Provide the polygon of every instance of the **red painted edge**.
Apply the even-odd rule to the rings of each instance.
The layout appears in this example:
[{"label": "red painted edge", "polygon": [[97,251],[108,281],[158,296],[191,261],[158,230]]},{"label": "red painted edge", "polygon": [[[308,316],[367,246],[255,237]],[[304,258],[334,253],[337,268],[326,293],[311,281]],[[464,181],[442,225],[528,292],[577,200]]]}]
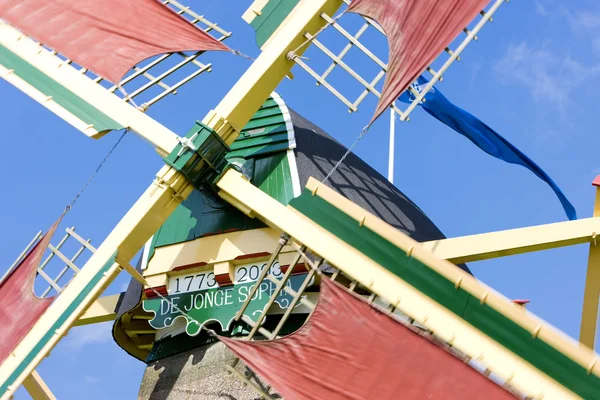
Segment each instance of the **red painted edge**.
[{"label": "red painted edge", "polygon": [[171,270],[172,271],[180,271],[190,269],[207,265],[207,263],[205,262],[198,262],[200,263],[196,263],[180,266],[176,267]]},{"label": "red painted edge", "polygon": [[[294,268],[292,272],[293,275],[298,274],[300,274],[308,272],[308,270],[305,264],[303,263],[299,263],[294,266]],[[283,265],[285,266],[280,266],[281,272],[286,273],[290,266],[288,265]]]},{"label": "red painted edge", "polygon": [[232,285],[233,283],[230,277],[229,273],[222,273],[224,274],[215,275],[215,279],[217,282],[219,286],[219,287],[228,286]]},{"label": "red painted edge", "polygon": [[167,296],[168,294],[167,285],[162,285],[164,286],[153,287],[155,288],[149,288],[144,290],[144,293],[147,299],[149,299],[159,297],[155,292],[155,291],[159,293],[163,296]]},{"label": "red painted edge", "polygon": [[217,236],[216,235],[239,231],[242,229],[236,228],[231,228],[229,229],[223,230],[219,230],[215,232],[210,232],[206,233],[199,237]]},{"label": "red painted edge", "polygon": [[524,305],[530,303],[530,300],[524,299],[515,299],[511,301],[519,305]]},{"label": "red painted edge", "polygon": [[271,255],[271,253],[267,252],[259,252],[261,253],[256,253],[240,255],[235,258],[235,260],[241,260],[245,259],[262,257]]},{"label": "red painted edge", "polygon": [[597,177],[593,180],[592,185],[597,187],[600,186],[600,174],[599,176],[595,176]]}]

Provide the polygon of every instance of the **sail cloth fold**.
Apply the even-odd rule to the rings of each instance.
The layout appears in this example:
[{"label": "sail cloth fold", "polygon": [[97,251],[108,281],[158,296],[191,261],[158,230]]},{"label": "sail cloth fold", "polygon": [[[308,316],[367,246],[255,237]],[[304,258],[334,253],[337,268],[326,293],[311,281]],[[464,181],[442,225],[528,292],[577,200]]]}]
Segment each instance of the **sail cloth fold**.
[{"label": "sail cloth fold", "polygon": [[0,0],[0,17],[24,33],[59,52],[81,66],[110,81],[117,84],[128,71],[141,61],[158,54],[187,51],[230,50],[227,46],[221,43],[156,0]]},{"label": "sail cloth fold", "polygon": [[489,0],[353,0],[347,10],[374,19],[380,24],[387,36],[389,45],[388,69],[381,97],[371,122],[378,118],[408,87],[459,34],[489,2]]},{"label": "sail cloth fold", "polygon": [[[488,154],[503,161],[525,167],[550,186],[559,200],[567,216],[571,220],[577,219],[576,210],[558,186],[542,168],[507,140],[486,124],[473,115],[450,102],[437,88],[433,87],[425,96],[425,101],[419,105],[430,115],[465,137],[482,150]],[[429,81],[421,76],[414,87],[418,93],[426,86]],[[414,95],[407,91],[402,94],[400,100],[406,103],[411,103],[414,99]]]},{"label": "sail cloth fold", "polygon": [[410,399],[515,399],[509,393],[442,348],[368,304],[362,299],[327,279],[322,279],[320,299],[313,314],[307,323],[295,333],[284,338],[267,341],[244,341],[221,337],[222,341],[257,374],[273,387],[281,395],[288,400],[396,399],[400,397]]},{"label": "sail cloth fold", "polygon": [[56,222],[25,257],[9,274],[0,284],[0,338],[0,364],[4,361],[52,303],[53,298],[37,298],[34,293],[34,283],[38,267],[44,254],[57,227],[62,218]]}]

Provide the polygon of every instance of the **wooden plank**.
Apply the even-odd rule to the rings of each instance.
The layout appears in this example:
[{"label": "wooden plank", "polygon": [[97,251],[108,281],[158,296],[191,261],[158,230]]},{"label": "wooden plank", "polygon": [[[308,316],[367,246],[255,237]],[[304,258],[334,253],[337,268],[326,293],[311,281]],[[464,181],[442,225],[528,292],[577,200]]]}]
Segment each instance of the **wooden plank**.
[{"label": "wooden plank", "polygon": [[81,326],[116,320],[116,308],[123,297],[125,293],[123,292],[118,294],[101,297],[94,301],[77,321],[73,326]]},{"label": "wooden plank", "polygon": [[[584,297],[580,330],[580,342],[589,348],[594,350],[596,335],[598,314],[600,290],[600,247],[597,242],[596,234],[597,230],[593,232],[592,239],[589,250],[588,263],[586,275],[586,280],[584,292]],[[595,182],[596,192],[593,216],[600,217],[600,183]]]},{"label": "wooden plank", "polygon": [[561,247],[592,242],[594,232],[600,233],[600,217],[590,218],[542,225],[495,232],[431,241],[422,243],[422,247],[438,258],[445,259],[455,264],[489,259]]},{"label": "wooden plank", "polygon": [[37,372],[35,370],[24,380],[23,385],[33,400],[56,400],[56,398]]}]

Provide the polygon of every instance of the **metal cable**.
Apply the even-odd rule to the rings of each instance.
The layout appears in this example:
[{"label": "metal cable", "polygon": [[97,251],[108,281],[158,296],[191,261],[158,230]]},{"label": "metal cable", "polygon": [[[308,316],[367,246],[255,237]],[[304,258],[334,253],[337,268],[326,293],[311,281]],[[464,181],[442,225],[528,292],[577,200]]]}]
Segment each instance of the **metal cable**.
[{"label": "metal cable", "polygon": [[104,165],[108,159],[118,146],[129,131],[129,128],[125,128],[121,136],[112,147],[104,158],[95,170],[81,189],[76,195],[66,208],[65,213],[71,210],[71,209],[78,200],[82,194],[93,180]]},{"label": "metal cable", "polygon": [[349,147],[345,153],[340,159],[334,166],[323,180],[323,183],[326,183],[330,177],[338,168],[352,151],[361,139],[368,133],[370,126],[371,125],[369,125],[365,127],[356,139],[353,144]]}]

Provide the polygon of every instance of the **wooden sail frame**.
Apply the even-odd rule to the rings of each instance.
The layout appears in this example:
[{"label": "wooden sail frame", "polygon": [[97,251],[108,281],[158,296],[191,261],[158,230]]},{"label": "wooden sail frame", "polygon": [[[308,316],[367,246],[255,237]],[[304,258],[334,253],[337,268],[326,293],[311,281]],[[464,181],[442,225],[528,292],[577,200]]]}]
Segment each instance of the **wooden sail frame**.
[{"label": "wooden sail frame", "polygon": [[[346,243],[333,233],[324,229],[297,210],[284,207],[249,183],[237,172],[229,170],[217,182],[221,196],[246,214],[257,217],[289,234],[301,244],[313,250],[377,295],[383,297],[396,307],[401,306],[406,313],[470,356],[486,361],[498,375],[526,393],[545,398],[576,398],[572,384],[566,386],[519,358],[459,318],[453,316],[399,276],[391,273],[364,252]],[[165,166],[159,172],[156,179],[94,254],[83,269],[15,350],[12,357],[0,366],[0,399],[8,398],[46,355],[77,321],[123,268],[131,272],[130,261],[156,229],[192,190],[190,183],[174,168]],[[321,14],[333,15],[340,5],[340,0],[311,0],[301,2],[284,22],[284,26],[264,48],[260,56],[214,111],[209,113],[204,121],[207,126],[215,130],[224,141],[231,142],[250,117],[294,65],[286,56],[303,41],[306,34],[313,35],[323,24]],[[453,281],[457,289],[464,289],[529,333],[534,340],[546,343],[595,380],[600,374],[597,355],[585,347],[579,348],[576,344],[466,275],[448,262],[440,260],[419,245],[317,182],[310,182],[308,189],[312,195],[334,206],[359,226],[368,228],[446,279]],[[177,140],[172,132],[161,130],[159,125],[148,125],[138,133],[162,144],[161,151],[169,154]],[[561,239],[551,239],[528,248],[542,249],[550,243],[560,245],[569,244],[573,238],[563,235]],[[48,58],[40,61],[24,50],[20,53],[39,69],[47,68]],[[582,223],[574,236],[585,241],[584,227]],[[14,33],[5,28],[0,34],[0,41]],[[112,114],[119,108],[113,103],[105,109]],[[10,43],[16,51],[22,51],[21,46]],[[8,77],[13,73],[6,69],[2,73]],[[595,242],[595,230],[589,240]]]},{"label": "wooden sail frame", "polygon": [[[382,84],[387,72],[386,55],[378,54],[359,40],[368,31],[374,30],[385,38],[385,33],[378,23],[368,18],[360,17],[364,22],[355,34],[351,34],[343,25],[346,15],[337,20],[323,13],[321,16],[326,24],[347,42],[343,49],[336,53],[328,48],[319,38],[306,33],[305,37],[313,46],[321,51],[331,62],[321,74],[314,69],[325,67],[316,64],[312,60],[292,55],[295,63],[313,78],[319,86],[323,86],[339,100],[347,106],[350,113],[357,112],[359,107],[370,93],[379,99],[381,95],[377,87]],[[443,75],[456,61],[460,61],[460,56],[470,43],[478,39],[477,35],[486,24],[492,21],[493,16],[506,0],[493,0],[486,10],[481,11],[478,20],[474,21],[471,28],[465,27],[463,31],[464,35],[455,40],[459,44],[454,48],[446,47],[445,51],[426,69],[429,80],[428,84],[419,91],[409,88],[415,97],[408,106],[402,107],[395,104],[391,107],[399,116],[401,121],[408,121],[412,112],[436,83],[443,80]],[[338,88],[328,80],[335,68],[341,69],[364,89],[353,101],[344,92],[344,88]],[[352,62],[345,60],[352,49],[360,51],[364,56],[374,64],[374,76],[370,77],[363,76],[352,67]],[[343,0],[346,5],[350,4],[351,0]],[[441,65],[436,71],[435,63]]]}]

